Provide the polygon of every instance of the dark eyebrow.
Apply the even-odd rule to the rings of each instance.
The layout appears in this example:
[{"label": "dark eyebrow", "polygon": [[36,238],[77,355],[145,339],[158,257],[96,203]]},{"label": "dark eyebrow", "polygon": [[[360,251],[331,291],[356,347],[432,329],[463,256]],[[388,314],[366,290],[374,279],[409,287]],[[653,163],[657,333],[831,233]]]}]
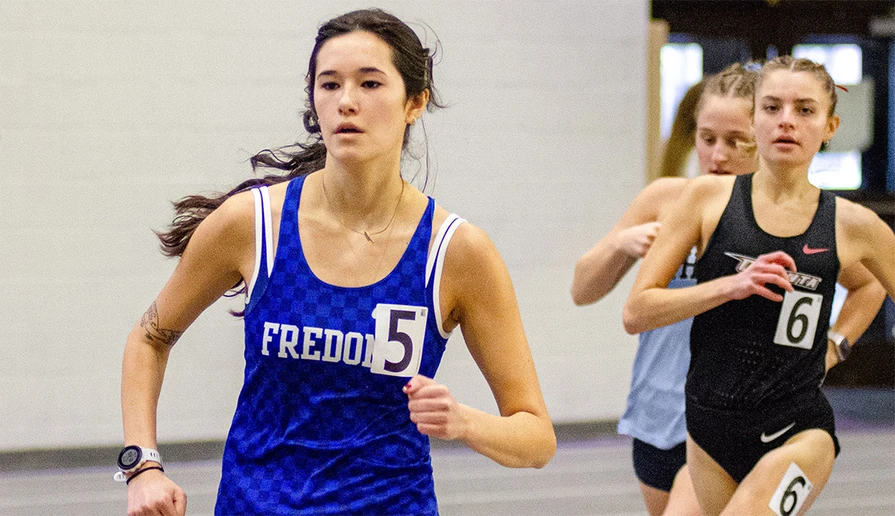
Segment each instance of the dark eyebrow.
[{"label": "dark eyebrow", "polygon": [[[374,67],[362,67],[357,71],[362,74],[377,73],[385,75],[385,72],[378,68]],[[326,76],[335,76],[339,74],[334,70],[325,70],[318,73],[317,76],[318,78]]]},{"label": "dark eyebrow", "polygon": [[[808,103],[816,103],[820,102],[817,99],[809,97],[810,98],[799,98],[794,101],[797,103],[805,104]],[[761,98],[762,101],[781,102],[781,99],[773,96],[768,95]]]}]

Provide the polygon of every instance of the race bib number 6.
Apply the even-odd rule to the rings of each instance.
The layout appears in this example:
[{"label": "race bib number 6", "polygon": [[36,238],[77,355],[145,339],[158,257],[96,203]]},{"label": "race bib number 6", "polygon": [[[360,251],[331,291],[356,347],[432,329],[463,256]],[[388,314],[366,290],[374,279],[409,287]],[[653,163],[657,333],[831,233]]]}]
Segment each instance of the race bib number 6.
[{"label": "race bib number 6", "polygon": [[773,342],[782,345],[807,349],[811,349],[815,339],[815,334],[820,314],[823,297],[822,295],[796,291],[785,292]]},{"label": "race bib number 6", "polygon": [[375,330],[371,369],[373,373],[395,376],[414,376],[419,372],[425,336],[427,307],[386,304],[378,304],[372,314],[375,321]]},{"label": "race bib number 6", "polygon": [[813,487],[813,485],[802,470],[793,462],[789,466],[769,503],[769,507],[777,516],[791,516],[799,514],[799,510],[805,502]]}]

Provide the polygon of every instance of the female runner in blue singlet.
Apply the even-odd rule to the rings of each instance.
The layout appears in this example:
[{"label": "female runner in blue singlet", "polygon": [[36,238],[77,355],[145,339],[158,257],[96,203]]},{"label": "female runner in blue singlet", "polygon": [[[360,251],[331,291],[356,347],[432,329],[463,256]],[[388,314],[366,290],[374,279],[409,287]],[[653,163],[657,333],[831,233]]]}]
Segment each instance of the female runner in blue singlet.
[{"label": "female runner in blue singlet", "polygon": [[[402,153],[413,125],[427,109],[439,107],[432,82],[432,56],[406,24],[380,10],[362,10],[336,17],[320,27],[307,72],[309,102],[304,121],[312,143],[255,156],[252,164],[284,172],[248,181],[222,197],[188,197],[177,205],[178,215],[170,231],[160,235],[167,254],[181,258],[173,274],[127,340],[123,365],[122,404],[126,445],[156,449],[156,408],[168,354],[182,332],[213,302],[235,285],[245,284],[245,379],[226,444],[216,514],[438,514],[429,455],[429,436],[459,441],[508,467],[543,467],[556,451],[555,435],[543,400],[509,275],[494,245],[483,231],[451,214],[401,178]],[[500,414],[492,415],[459,403],[445,386],[433,380],[448,336],[457,326],[493,392]],[[129,514],[184,514],[186,494],[151,460],[127,472]]]}]

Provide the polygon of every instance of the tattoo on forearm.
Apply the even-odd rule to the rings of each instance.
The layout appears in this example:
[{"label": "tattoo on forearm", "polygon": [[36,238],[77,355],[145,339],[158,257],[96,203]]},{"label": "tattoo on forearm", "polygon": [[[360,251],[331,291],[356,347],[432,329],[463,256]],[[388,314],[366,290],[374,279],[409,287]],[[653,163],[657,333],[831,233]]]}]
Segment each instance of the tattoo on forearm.
[{"label": "tattoo on forearm", "polygon": [[159,317],[157,307],[155,301],[144,314],[141,319],[140,325],[143,329],[148,340],[164,344],[168,346],[174,346],[184,331],[173,330],[160,328],[159,323]]}]

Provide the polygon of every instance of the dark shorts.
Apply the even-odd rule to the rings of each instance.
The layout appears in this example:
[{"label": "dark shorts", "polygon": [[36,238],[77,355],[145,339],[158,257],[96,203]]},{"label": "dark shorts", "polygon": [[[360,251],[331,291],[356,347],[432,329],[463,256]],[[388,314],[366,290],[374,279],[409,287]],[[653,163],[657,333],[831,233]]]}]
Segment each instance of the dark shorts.
[{"label": "dark shorts", "polygon": [[649,486],[666,492],[670,491],[675,477],[678,472],[684,465],[686,461],[686,442],[681,443],[668,450],[661,449],[640,440],[634,438],[632,450],[633,463],[636,476],[641,482]]},{"label": "dark shorts", "polygon": [[754,410],[746,411],[731,411],[714,409],[702,406],[688,396],[686,404],[686,415],[688,434],[704,450],[739,484],[764,455],[782,445],[792,436],[805,430],[820,429],[829,433],[833,440],[836,455],[841,451],[835,432],[835,425],[833,411],[823,393],[819,390]]}]

